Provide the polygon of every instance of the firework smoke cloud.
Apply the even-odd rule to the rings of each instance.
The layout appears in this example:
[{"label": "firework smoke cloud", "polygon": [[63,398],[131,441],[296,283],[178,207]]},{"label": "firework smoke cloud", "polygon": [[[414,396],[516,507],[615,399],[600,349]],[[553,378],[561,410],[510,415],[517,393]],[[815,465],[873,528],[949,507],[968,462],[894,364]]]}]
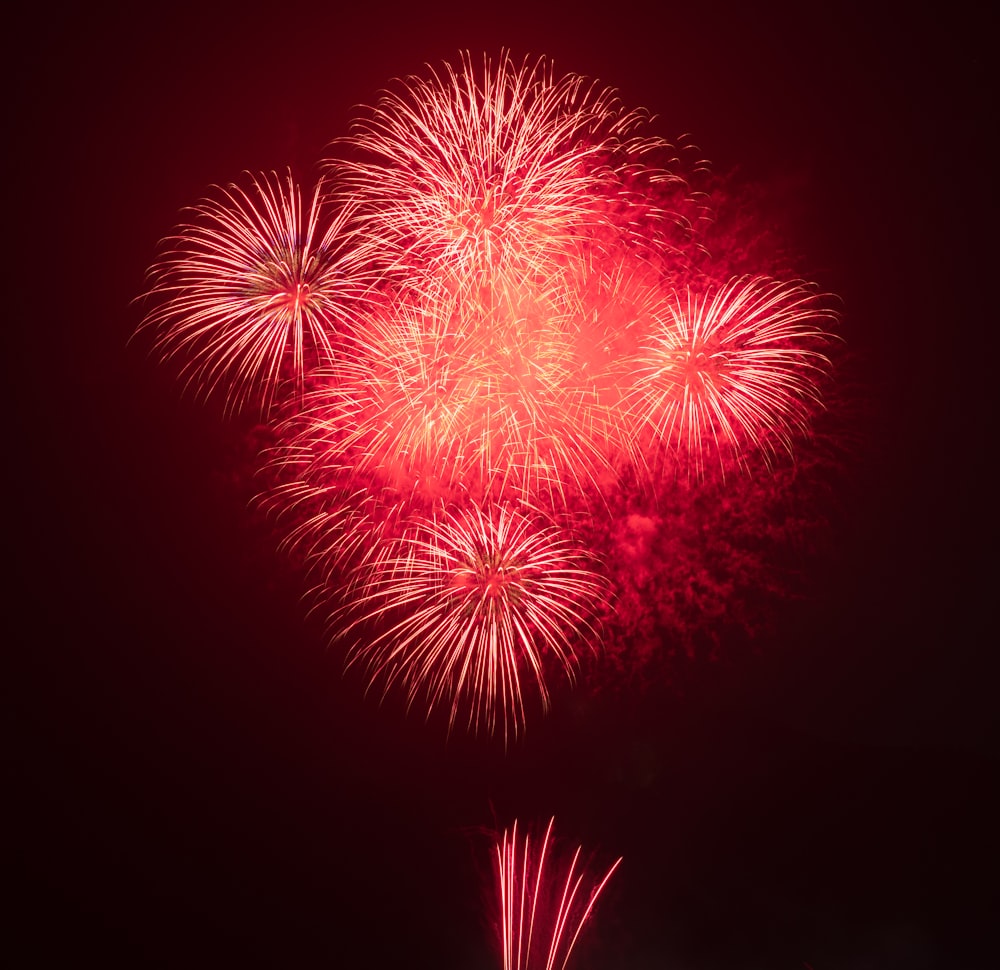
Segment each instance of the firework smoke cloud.
[{"label": "firework smoke cloud", "polygon": [[[144,331],[191,392],[267,418],[275,441],[263,456],[264,495],[287,551],[301,561],[336,642],[381,691],[401,689],[410,704],[474,731],[517,736],[531,706],[547,706],[552,676],[572,676],[601,640],[598,624],[624,602],[585,537],[604,516],[611,536],[627,521],[633,552],[660,527],[662,513],[637,515],[629,507],[640,498],[653,509],[673,482],[694,490],[778,462],[809,438],[830,368],[826,353],[834,317],[812,285],[770,276],[770,266],[728,273],[725,254],[707,254],[702,231],[709,203],[690,184],[700,165],[684,167],[678,151],[651,133],[647,114],[624,108],[613,90],[575,75],[560,75],[546,59],[515,61],[507,53],[494,61],[466,56],[393,84],[330,149],[316,188],[306,193],[290,175],[248,175],[195,206],[150,270]],[[508,967],[528,967],[520,956],[508,956]]]}]

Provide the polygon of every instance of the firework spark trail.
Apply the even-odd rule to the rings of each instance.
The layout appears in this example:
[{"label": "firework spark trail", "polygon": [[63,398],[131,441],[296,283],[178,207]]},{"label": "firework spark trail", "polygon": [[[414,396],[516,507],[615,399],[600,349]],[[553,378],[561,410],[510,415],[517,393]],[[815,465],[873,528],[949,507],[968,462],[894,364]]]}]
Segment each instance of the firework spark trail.
[{"label": "firework spark trail", "polygon": [[370,249],[352,222],[351,204],[333,213],[327,187],[318,184],[305,206],[300,189],[289,173],[283,183],[275,174],[250,177],[248,187],[232,184],[193,208],[191,220],[165,241],[170,245],[149,271],[151,285],[145,296],[155,302],[142,324],[156,332],[155,350],[166,358],[180,358],[183,384],[202,398],[221,392],[230,413],[255,403],[266,415],[288,373],[300,391],[307,368],[333,356],[336,329],[347,325],[373,286]]},{"label": "firework spark trail", "polygon": [[478,509],[447,511],[411,525],[398,540],[388,542],[376,562],[360,571],[348,613],[356,617],[346,636],[373,624],[379,632],[372,641],[363,637],[354,648],[352,660],[366,664],[373,684],[381,680],[387,691],[397,680],[405,686],[411,704],[423,694],[429,712],[443,705],[447,710],[450,730],[463,707],[468,709],[468,727],[475,732],[482,726],[491,734],[501,725],[505,739],[521,731],[525,714],[524,684],[528,678],[537,689],[544,707],[548,707],[547,667],[554,663],[572,680],[579,661],[574,643],[593,641],[590,619],[608,592],[604,580],[587,567],[587,558],[554,528],[543,528],[521,513],[500,507],[487,512]]},{"label": "firework spark trail", "polygon": [[[385,92],[368,117],[356,123],[354,133],[344,141],[359,156],[330,162],[332,169],[359,200],[370,231],[395,258],[395,267],[412,286],[423,287],[423,275],[443,275],[465,287],[517,285],[525,275],[550,272],[569,248],[608,224],[609,196],[624,205],[623,177],[663,144],[661,139],[634,134],[647,117],[640,111],[625,112],[614,91],[574,75],[557,78],[551,64],[542,59],[517,66],[505,52],[495,66],[486,57],[480,71],[466,53],[457,69],[446,64],[442,74],[429,68],[429,78],[409,77],[398,92]],[[619,217],[614,229],[620,233],[628,221]]]},{"label": "firework spark trail", "polygon": [[729,458],[742,465],[751,451],[769,458],[781,449],[793,454],[795,437],[808,435],[810,416],[822,405],[818,388],[829,372],[829,360],[818,348],[830,339],[822,324],[832,323],[835,314],[822,308],[815,293],[800,283],[787,283],[749,276],[701,294],[688,290],[674,294],[660,327],[647,336],[635,367],[635,385],[627,409],[637,428],[647,427],[661,447],[680,454],[688,467],[701,476],[708,456],[714,454],[724,465]]},{"label": "firework spark trail", "polygon": [[532,845],[529,835],[519,839],[517,823],[504,832],[496,847],[496,862],[500,916],[500,931],[504,970],[565,970],[580,934],[600,894],[620,863],[619,858],[602,877],[593,877],[580,862],[582,847],[576,849],[569,862],[554,858],[552,833],[554,822],[551,818],[538,849]]},{"label": "firework spark trail", "polygon": [[298,562],[315,584],[311,592],[319,604],[329,604],[349,574],[370,562],[378,547],[386,527],[385,515],[366,488],[320,487],[297,480],[279,483],[257,497],[257,505],[271,515],[280,529],[285,519],[291,521],[278,548]]}]

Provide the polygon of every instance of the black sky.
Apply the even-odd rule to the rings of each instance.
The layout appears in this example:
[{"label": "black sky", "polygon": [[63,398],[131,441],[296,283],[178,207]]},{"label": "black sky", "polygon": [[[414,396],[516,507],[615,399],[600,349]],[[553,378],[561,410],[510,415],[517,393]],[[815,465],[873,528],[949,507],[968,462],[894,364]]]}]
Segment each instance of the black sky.
[{"label": "black sky", "polygon": [[[981,940],[997,907],[988,887],[996,872],[995,479],[986,466],[995,446],[991,288],[995,191],[986,24],[962,12],[889,14],[731,5],[355,5],[263,6],[210,4],[43,15],[12,32],[11,263],[12,560],[11,795],[25,810],[8,829],[8,866],[18,898],[11,966],[61,966],[84,958],[113,966],[497,967],[483,882],[490,825],[554,815],[563,834],[625,858],[575,964],[578,968],[956,968],[984,966]],[[505,47],[617,86],[625,102],[654,110],[664,135],[688,133],[718,168],[796,186],[797,235],[812,276],[843,299],[843,329],[874,402],[824,595],[789,619],[758,658],[732,657],[690,672],[683,685],[628,702],[565,693],[514,749],[440,734],[364,697],[298,604],[299,591],[240,504],[234,436],[202,410],[178,400],[177,387],[133,343],[144,271],[183,207],[245,170],[293,169],[308,177],[327,144],[388,80],[457,54]]]}]

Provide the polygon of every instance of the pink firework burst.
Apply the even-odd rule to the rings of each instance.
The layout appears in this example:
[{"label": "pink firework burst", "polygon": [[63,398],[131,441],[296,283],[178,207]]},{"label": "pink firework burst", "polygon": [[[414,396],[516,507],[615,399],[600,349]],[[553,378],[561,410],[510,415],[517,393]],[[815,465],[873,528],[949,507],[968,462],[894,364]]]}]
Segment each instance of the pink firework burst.
[{"label": "pink firework burst", "polygon": [[180,359],[182,381],[200,397],[221,393],[230,413],[252,404],[267,414],[282,384],[290,379],[300,390],[306,369],[333,356],[336,330],[348,323],[370,289],[369,253],[356,229],[351,227],[351,206],[334,211],[329,196],[319,184],[304,205],[301,190],[289,173],[284,181],[273,175],[249,176],[247,187],[232,184],[192,209],[191,220],[165,241],[169,246],[149,271],[151,285],[145,297],[155,302],[142,324],[156,333],[156,350],[167,359]]},{"label": "pink firework burst", "polygon": [[528,835],[519,836],[517,823],[504,832],[495,849],[495,859],[499,905],[499,921],[504,970],[565,970],[585,923],[591,915],[597,899],[622,860],[613,863],[603,876],[594,876],[581,862],[582,847],[578,847],[568,860],[556,853],[552,833],[554,822],[552,818],[537,847]]},{"label": "pink firework burst", "polygon": [[530,685],[548,707],[547,669],[555,665],[572,679],[577,665],[576,644],[597,639],[591,624],[596,605],[604,601],[608,590],[601,576],[588,567],[587,559],[557,529],[540,527],[524,514],[502,507],[484,511],[475,508],[446,511],[410,525],[398,540],[388,540],[377,560],[358,571],[349,610],[355,616],[350,635],[372,633],[358,642],[352,658],[367,665],[373,683],[381,681],[386,689],[398,681],[404,685],[411,703],[421,695],[429,712],[444,706],[451,728],[464,708],[470,730],[484,728],[491,733],[502,727],[505,739],[518,733],[525,719],[525,692]]},{"label": "pink firework burst", "polygon": [[809,418],[821,404],[820,387],[828,373],[829,361],[820,348],[830,339],[826,328],[836,316],[821,306],[815,293],[800,283],[783,283],[759,277],[745,277],[699,294],[691,288],[672,294],[660,324],[647,335],[640,349],[628,409],[630,418],[689,473],[701,476],[711,455],[725,466],[731,461],[742,465],[749,454],[759,452],[766,458],[781,450],[792,454],[795,438],[809,432]]},{"label": "pink firework burst", "polygon": [[[557,77],[551,64],[542,59],[517,65],[506,52],[494,64],[486,57],[478,69],[466,53],[456,68],[448,63],[425,78],[409,77],[397,91],[387,91],[346,142],[353,156],[330,164],[360,202],[369,231],[393,257],[395,268],[409,284],[422,287],[427,276],[444,276],[463,287],[517,285],[526,274],[549,271],[567,251],[602,227],[611,226],[609,197],[620,207],[626,198],[624,178],[650,153],[664,145],[660,139],[635,134],[647,117],[641,112],[624,110],[614,91],[575,75]],[[672,179],[666,172],[657,172],[663,182]],[[614,222],[619,232],[627,220]]]}]

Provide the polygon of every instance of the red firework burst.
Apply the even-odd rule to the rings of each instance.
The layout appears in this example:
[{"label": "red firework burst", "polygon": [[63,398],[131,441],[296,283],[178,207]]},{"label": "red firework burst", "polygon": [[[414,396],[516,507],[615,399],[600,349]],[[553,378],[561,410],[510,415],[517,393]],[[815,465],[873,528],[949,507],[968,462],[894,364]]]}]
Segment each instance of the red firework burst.
[{"label": "red firework burst", "polygon": [[568,861],[556,856],[552,835],[554,820],[552,818],[537,848],[526,834],[519,838],[517,823],[504,832],[496,847],[495,858],[499,900],[500,931],[504,970],[565,970],[584,925],[591,914],[598,897],[621,862],[617,859],[603,876],[593,876],[581,863],[582,847],[578,847]]},{"label": "red firework burst", "polygon": [[169,247],[149,271],[151,285],[145,297],[156,301],[143,322],[156,333],[156,350],[166,358],[181,360],[181,378],[199,397],[222,393],[228,412],[237,411],[251,402],[267,413],[284,381],[290,379],[300,388],[307,367],[332,357],[336,330],[347,323],[371,286],[368,252],[352,222],[350,205],[334,212],[321,184],[306,205],[290,173],[283,183],[274,173],[250,178],[247,188],[232,184],[192,209],[192,219],[166,240]]},{"label": "red firework burst", "polygon": [[[354,135],[344,140],[359,156],[332,162],[335,172],[361,202],[368,227],[408,283],[421,288],[426,276],[444,276],[462,287],[518,285],[524,276],[551,270],[564,254],[585,238],[593,239],[595,228],[611,226],[609,197],[620,207],[626,200],[625,180],[647,154],[664,146],[660,139],[635,134],[647,116],[639,111],[625,112],[614,91],[572,74],[558,79],[551,64],[542,59],[517,65],[506,52],[495,65],[487,57],[478,70],[467,53],[456,68],[445,63],[441,73],[429,67],[428,78],[409,77],[396,92],[385,92],[369,116],[356,123]],[[677,180],[659,170],[652,179]],[[620,218],[613,223],[619,233],[628,222]]]},{"label": "red firework burst", "polygon": [[836,315],[820,306],[815,293],[799,283],[786,283],[750,276],[704,292],[673,292],[660,325],[645,338],[640,350],[628,410],[638,429],[644,428],[688,472],[701,476],[711,454],[725,465],[732,460],[741,465],[750,452],[761,452],[766,458],[781,450],[792,453],[795,437],[808,434],[810,417],[821,404],[820,387],[828,372],[829,361],[819,348],[830,339],[823,325],[832,323]]},{"label": "red firework burst", "polygon": [[375,630],[373,639],[360,641],[353,658],[367,665],[373,683],[382,681],[386,690],[397,681],[405,685],[411,704],[419,695],[425,698],[429,712],[441,706],[447,709],[450,728],[465,707],[470,730],[503,728],[505,738],[518,732],[524,723],[526,686],[529,682],[539,693],[543,707],[548,707],[547,669],[554,664],[572,679],[577,665],[576,642],[596,639],[590,619],[607,594],[606,583],[588,567],[584,556],[554,528],[541,528],[523,514],[501,507],[486,513],[478,509],[448,511],[411,525],[398,540],[388,542],[374,563],[359,571],[349,609],[356,617],[350,630]]}]

